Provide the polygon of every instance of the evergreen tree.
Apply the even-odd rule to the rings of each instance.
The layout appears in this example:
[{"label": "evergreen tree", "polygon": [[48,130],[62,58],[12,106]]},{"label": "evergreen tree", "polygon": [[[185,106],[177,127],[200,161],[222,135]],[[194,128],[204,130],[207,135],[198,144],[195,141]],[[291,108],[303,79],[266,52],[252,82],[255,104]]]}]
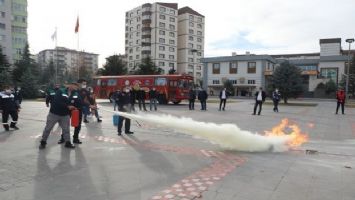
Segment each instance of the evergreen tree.
[{"label": "evergreen tree", "polygon": [[11,85],[12,80],[11,79],[11,74],[9,73],[10,65],[6,56],[6,55],[3,54],[1,44],[0,47],[0,90],[6,85]]},{"label": "evergreen tree", "polygon": [[36,98],[38,94],[38,86],[36,78],[35,80],[33,75],[30,69],[26,69],[23,73],[21,79],[21,83],[20,81],[19,85],[22,89],[21,90],[24,98]]},{"label": "evergreen tree", "polygon": [[134,74],[141,75],[147,75],[162,74],[163,70],[155,65],[151,59],[150,57],[147,57],[142,59],[142,63],[137,67],[139,68],[134,71]]},{"label": "evergreen tree", "polygon": [[103,67],[104,68],[100,68],[97,73],[99,75],[123,75],[127,74],[128,70],[125,63],[124,62],[121,57],[123,56],[119,55],[116,55],[116,54],[106,58],[106,62]]},{"label": "evergreen tree", "polygon": [[224,89],[225,87],[227,91],[230,92],[231,95],[234,96],[234,88],[233,84],[231,80],[226,80],[223,85],[224,85]]},{"label": "evergreen tree", "polygon": [[[350,74],[349,79],[349,84],[348,88],[349,90],[349,94],[352,94],[353,97],[355,93],[355,54],[354,54],[350,64],[349,73]],[[346,71],[345,73],[347,73]],[[344,88],[345,90],[345,87]]]},{"label": "evergreen tree", "polygon": [[278,67],[274,71],[272,80],[274,88],[278,88],[281,94],[284,99],[284,102],[287,103],[287,100],[291,97],[296,97],[302,93],[303,92],[302,79],[301,70],[287,61],[285,61]]},{"label": "evergreen tree", "polygon": [[325,88],[325,92],[327,95],[332,93],[336,91],[337,90],[337,86],[335,82],[331,79],[327,82],[326,81]]}]

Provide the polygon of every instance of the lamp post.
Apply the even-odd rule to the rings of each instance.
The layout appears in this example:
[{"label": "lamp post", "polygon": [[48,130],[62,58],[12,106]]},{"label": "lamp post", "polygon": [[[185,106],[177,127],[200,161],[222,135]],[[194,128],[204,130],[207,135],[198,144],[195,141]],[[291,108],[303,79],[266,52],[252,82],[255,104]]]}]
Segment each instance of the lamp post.
[{"label": "lamp post", "polygon": [[193,54],[193,61],[194,59],[193,64],[193,80],[194,86],[196,81],[195,76],[196,78],[195,73],[195,67],[196,53],[199,51],[196,49],[192,49],[191,51]]},{"label": "lamp post", "polygon": [[349,43],[348,59],[347,68],[347,70],[346,75],[347,73],[346,80],[346,97],[348,97],[349,87],[348,89],[349,85],[349,79],[350,73],[349,75],[350,63],[350,57],[351,43],[353,43],[355,41],[354,38],[349,38],[351,39],[346,39],[346,42]]}]

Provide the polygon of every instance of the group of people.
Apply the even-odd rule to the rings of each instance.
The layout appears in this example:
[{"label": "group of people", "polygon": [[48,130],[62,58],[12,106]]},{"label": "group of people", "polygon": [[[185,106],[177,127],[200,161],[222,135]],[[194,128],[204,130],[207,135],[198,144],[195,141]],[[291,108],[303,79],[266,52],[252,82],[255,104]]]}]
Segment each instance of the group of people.
[{"label": "group of people", "polygon": [[[19,111],[20,113],[22,98],[21,89],[16,87],[12,88],[9,86],[4,86],[3,90],[0,93],[0,111],[2,114],[2,123],[5,130],[6,131],[10,131],[10,129],[16,130],[20,129],[15,125],[17,124],[18,116]],[[10,116],[12,120],[10,124],[8,123],[9,119]]]},{"label": "group of people", "polygon": [[70,148],[76,148],[71,142],[70,135],[70,124],[71,112],[74,110],[78,110],[79,116],[79,121],[78,125],[74,127],[73,143],[78,144],[82,144],[79,138],[79,134],[81,129],[81,123],[84,119],[84,123],[88,123],[87,116],[91,111],[96,117],[98,122],[102,121],[99,116],[95,96],[91,91],[87,89],[87,82],[84,80],[80,80],[76,83],[65,84],[65,87],[57,85],[47,93],[46,104],[50,109],[46,122],[39,148],[43,150],[46,146],[48,137],[54,126],[54,125],[58,123],[62,130],[62,134],[58,144],[65,143],[65,147]]},{"label": "group of people", "polygon": [[207,111],[207,103],[208,95],[206,91],[202,89],[197,92],[197,96],[196,93],[196,91],[192,88],[190,88],[189,93],[189,110],[193,110],[195,109],[194,103],[195,105],[196,95],[197,97],[197,98],[200,102],[201,106],[201,110]]}]

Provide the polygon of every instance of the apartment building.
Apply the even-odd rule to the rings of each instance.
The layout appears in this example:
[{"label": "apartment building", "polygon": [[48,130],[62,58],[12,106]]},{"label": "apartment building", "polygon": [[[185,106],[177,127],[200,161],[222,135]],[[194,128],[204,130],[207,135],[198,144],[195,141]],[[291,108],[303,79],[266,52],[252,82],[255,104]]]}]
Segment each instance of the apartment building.
[{"label": "apartment building", "polygon": [[[191,66],[196,66],[196,73],[201,75],[201,67],[198,63],[199,58],[203,56],[204,44],[204,17],[200,14],[188,7],[178,9],[178,3],[147,3],[126,12],[125,43],[125,53],[127,56],[127,62],[129,71],[133,71],[136,66],[140,64],[142,59],[149,56],[156,65],[162,69],[166,75],[170,70],[174,70],[179,73],[188,73],[193,74],[194,70]],[[190,29],[194,32],[189,32]],[[191,68],[189,71],[189,65]]]},{"label": "apartment building", "polygon": [[38,53],[37,57],[37,61],[39,65],[43,68],[47,67],[51,62],[56,66],[58,66],[58,74],[64,74],[64,72],[72,70],[77,70],[78,66],[85,66],[87,70],[93,73],[97,71],[98,67],[98,54],[79,51],[74,50],[62,47],[57,47],[54,49],[47,49],[42,51]]},{"label": "apartment building", "polygon": [[0,0],[0,44],[2,48],[2,52],[7,56],[9,62],[13,63],[20,59],[23,51],[27,43],[27,0]]},{"label": "apartment building", "polygon": [[184,7],[180,9],[179,8],[178,17],[179,20],[178,25],[178,65],[177,72],[181,74],[189,74],[195,76],[195,82],[202,77],[202,64],[200,60],[204,55],[204,32],[205,22],[204,16],[189,7]]}]

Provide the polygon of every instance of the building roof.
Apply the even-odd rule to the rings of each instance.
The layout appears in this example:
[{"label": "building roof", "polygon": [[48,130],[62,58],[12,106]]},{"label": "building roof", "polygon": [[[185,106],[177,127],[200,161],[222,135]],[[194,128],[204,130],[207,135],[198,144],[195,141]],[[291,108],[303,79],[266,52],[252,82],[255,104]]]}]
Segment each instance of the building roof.
[{"label": "building roof", "polygon": [[327,39],[320,39],[320,44],[331,43],[341,43],[341,38],[331,38]]},{"label": "building roof", "polygon": [[99,55],[99,54],[82,51],[79,51],[71,49],[64,47],[57,47],[53,49],[46,49],[39,52],[40,53],[46,51],[63,51],[70,52],[79,53],[77,52],[82,53],[94,55]]},{"label": "building roof", "polygon": [[252,55],[245,55],[227,56],[217,57],[203,58],[202,57],[201,62],[205,63],[216,62],[221,62],[238,61],[248,61],[263,60],[267,60],[271,62],[276,63],[276,60],[272,57],[269,55],[254,55],[250,54]]},{"label": "building roof", "polygon": [[167,7],[172,8],[177,10],[178,8],[178,4],[176,3],[167,3],[157,2],[157,4]]},{"label": "building roof", "polygon": [[280,58],[284,57],[288,58],[295,57],[310,56],[320,56],[320,53],[301,53],[299,54],[282,54],[270,55],[274,58]]},{"label": "building roof", "polygon": [[287,61],[291,64],[298,66],[311,65],[318,65],[320,61],[320,59],[301,59],[293,60],[281,59],[277,59],[278,64],[279,63],[283,63],[281,62]]},{"label": "building roof", "polygon": [[178,14],[181,15],[186,13],[195,15],[199,16],[204,17],[204,16],[191,8],[187,6],[182,8],[181,7],[178,11]]}]

